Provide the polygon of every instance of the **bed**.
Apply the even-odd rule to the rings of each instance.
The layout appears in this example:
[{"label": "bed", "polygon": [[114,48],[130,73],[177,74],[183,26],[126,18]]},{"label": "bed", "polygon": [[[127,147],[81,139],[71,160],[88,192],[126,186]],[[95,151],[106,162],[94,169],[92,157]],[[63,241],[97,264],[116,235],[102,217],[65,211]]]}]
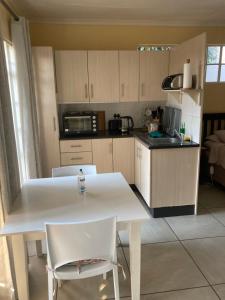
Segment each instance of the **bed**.
[{"label": "bed", "polygon": [[202,160],[204,165],[202,169],[209,174],[206,174],[211,177],[214,181],[224,186],[225,188],[225,113],[207,113],[203,115],[203,131],[202,138],[203,136],[202,145]]}]

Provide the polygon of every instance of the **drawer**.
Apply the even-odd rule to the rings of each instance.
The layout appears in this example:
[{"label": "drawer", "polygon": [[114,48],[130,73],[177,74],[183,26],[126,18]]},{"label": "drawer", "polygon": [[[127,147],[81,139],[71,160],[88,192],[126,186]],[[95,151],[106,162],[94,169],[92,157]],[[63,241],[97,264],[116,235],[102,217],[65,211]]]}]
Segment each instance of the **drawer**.
[{"label": "drawer", "polygon": [[61,166],[73,165],[80,164],[92,164],[92,152],[81,152],[79,153],[61,153]]},{"label": "drawer", "polygon": [[76,152],[85,152],[92,151],[92,144],[91,140],[61,140],[60,143],[60,152],[62,153],[67,152],[65,153]]}]

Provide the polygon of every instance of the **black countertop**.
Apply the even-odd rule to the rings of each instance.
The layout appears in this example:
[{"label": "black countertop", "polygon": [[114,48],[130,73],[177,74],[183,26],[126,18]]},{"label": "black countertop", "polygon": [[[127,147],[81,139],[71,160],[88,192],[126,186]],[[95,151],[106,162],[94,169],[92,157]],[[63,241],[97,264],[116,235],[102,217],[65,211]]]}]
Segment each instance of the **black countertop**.
[{"label": "black countertop", "polygon": [[111,133],[108,131],[99,131],[97,134],[93,135],[89,135],[73,137],[70,136],[66,137],[62,135],[60,135],[60,139],[63,140],[72,140],[89,139],[93,139],[114,138],[120,138],[135,137],[142,141],[145,146],[150,149],[158,149],[177,148],[198,147],[199,147],[199,144],[194,142],[172,143],[170,142],[161,144],[157,144],[157,138],[154,138],[154,143],[151,143],[151,139],[148,137],[147,132],[142,129],[135,129],[126,134],[116,133]]}]

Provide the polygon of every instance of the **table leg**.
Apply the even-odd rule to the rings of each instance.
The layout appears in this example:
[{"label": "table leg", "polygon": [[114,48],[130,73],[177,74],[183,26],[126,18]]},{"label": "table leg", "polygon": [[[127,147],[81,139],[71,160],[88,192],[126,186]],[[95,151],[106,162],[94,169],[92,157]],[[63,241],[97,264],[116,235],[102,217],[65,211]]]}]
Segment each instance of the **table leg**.
[{"label": "table leg", "polygon": [[134,300],[140,300],[140,280],[141,260],[141,242],[140,231],[141,227],[140,226],[140,222],[132,222],[130,223],[129,234],[129,239],[130,259],[130,263],[131,283],[131,299]]},{"label": "table leg", "polygon": [[13,252],[14,264],[16,280],[18,299],[21,300],[29,300],[29,292],[28,277],[27,256],[27,251],[26,246],[23,235],[14,235],[11,237],[12,243],[12,248]]}]

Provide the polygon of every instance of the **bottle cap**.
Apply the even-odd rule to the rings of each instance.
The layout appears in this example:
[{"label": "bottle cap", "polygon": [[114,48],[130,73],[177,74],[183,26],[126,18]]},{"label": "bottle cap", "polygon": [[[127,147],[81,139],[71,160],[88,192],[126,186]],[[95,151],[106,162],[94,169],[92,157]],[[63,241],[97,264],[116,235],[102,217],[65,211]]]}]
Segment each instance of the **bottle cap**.
[{"label": "bottle cap", "polygon": [[188,59],[190,58],[186,59],[186,63],[190,63],[190,59]]}]

